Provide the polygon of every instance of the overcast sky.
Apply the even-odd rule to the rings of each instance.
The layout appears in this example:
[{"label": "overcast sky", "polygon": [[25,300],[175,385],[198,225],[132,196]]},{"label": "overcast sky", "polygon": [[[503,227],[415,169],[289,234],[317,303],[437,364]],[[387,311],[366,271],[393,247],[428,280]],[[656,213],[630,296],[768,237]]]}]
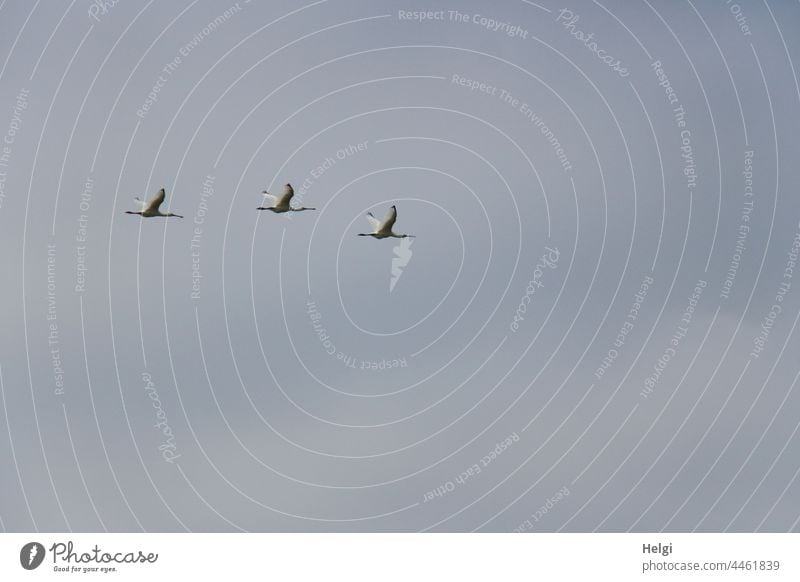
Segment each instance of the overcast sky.
[{"label": "overcast sky", "polygon": [[[798,3],[667,2],[427,1],[207,2],[9,2],[0,3],[0,301],[0,526],[7,531],[784,531],[800,529],[800,402],[797,322],[800,315],[800,231],[797,57],[800,51]],[[289,215],[258,211],[262,189],[277,193],[287,181],[295,187],[294,204],[317,209]],[[395,204],[399,215],[394,230],[417,238],[376,240],[355,235],[369,230],[366,211],[382,217]],[[124,213],[165,187],[164,208],[186,218],[143,218]]]}]

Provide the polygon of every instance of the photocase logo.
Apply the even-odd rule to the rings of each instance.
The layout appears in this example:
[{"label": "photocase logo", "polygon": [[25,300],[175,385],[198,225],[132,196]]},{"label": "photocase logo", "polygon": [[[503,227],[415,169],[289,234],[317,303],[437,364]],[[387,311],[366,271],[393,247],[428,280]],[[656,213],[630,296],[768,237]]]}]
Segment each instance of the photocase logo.
[{"label": "photocase logo", "polygon": [[413,254],[410,249],[414,239],[408,238],[403,238],[399,244],[394,247],[393,251],[396,256],[392,260],[392,265],[390,282],[389,287],[390,292],[392,292],[403,273],[403,268],[407,266],[409,263]]},{"label": "photocase logo", "polygon": [[43,562],[45,555],[45,549],[43,545],[37,542],[29,542],[23,546],[20,552],[20,562],[23,568],[27,570],[32,570],[37,568]]}]

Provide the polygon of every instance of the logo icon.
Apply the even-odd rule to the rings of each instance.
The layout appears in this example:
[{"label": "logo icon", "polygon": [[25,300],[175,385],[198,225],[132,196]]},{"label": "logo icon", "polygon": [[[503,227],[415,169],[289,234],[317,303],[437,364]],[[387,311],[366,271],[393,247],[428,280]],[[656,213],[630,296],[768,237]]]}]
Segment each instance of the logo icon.
[{"label": "logo icon", "polygon": [[27,570],[33,570],[40,566],[45,557],[45,549],[43,545],[37,542],[29,542],[23,546],[20,552],[20,562],[23,568]]},{"label": "logo icon", "polygon": [[389,287],[390,292],[392,292],[403,273],[403,268],[407,266],[409,263],[413,254],[410,249],[414,239],[408,238],[403,238],[399,244],[394,247],[393,251],[396,256],[392,260],[391,277]]}]

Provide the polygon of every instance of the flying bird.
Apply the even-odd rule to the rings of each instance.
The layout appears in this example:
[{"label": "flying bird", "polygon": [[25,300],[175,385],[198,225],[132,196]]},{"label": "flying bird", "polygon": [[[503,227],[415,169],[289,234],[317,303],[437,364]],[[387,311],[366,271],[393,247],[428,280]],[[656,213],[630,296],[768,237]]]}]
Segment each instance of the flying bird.
[{"label": "flying bird", "polygon": [[268,199],[272,202],[272,206],[261,206],[256,209],[260,210],[269,210],[275,213],[298,212],[308,210],[316,210],[316,208],[304,207],[290,207],[290,201],[294,195],[294,191],[291,185],[287,183],[284,187],[282,193],[278,196],[273,195],[265,190],[262,192],[267,200]]},{"label": "flying bird", "polygon": [[390,238],[388,237],[399,238],[403,238],[414,237],[414,235],[402,234],[395,233],[392,229],[397,217],[397,213],[396,206],[392,205],[382,222],[375,218],[371,212],[367,212],[367,218],[373,228],[373,232],[369,233],[361,233],[357,236],[371,236],[377,239]]},{"label": "flying bird", "polygon": [[141,207],[141,211],[127,211],[124,213],[140,215],[143,217],[174,217],[183,218],[183,216],[171,213],[162,213],[159,208],[165,199],[165,189],[161,188],[155,196],[150,200],[146,202],[136,197],[135,199]]}]

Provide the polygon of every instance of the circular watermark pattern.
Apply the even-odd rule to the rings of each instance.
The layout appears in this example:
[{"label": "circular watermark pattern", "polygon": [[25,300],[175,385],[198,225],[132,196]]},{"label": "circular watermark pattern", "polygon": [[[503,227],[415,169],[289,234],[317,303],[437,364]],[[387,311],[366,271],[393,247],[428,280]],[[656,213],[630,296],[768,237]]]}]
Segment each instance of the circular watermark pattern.
[{"label": "circular watermark pattern", "polygon": [[[245,0],[219,5],[143,1],[0,5],[4,45],[0,69],[0,227],[5,284],[0,355],[3,448],[8,454],[0,527],[6,531],[792,531],[798,530],[796,435],[797,264],[800,253],[800,206],[795,197],[797,78],[797,5],[773,2],[610,5],[588,0],[564,6],[525,0],[462,4],[313,1],[285,8]],[[45,546],[32,541],[20,549],[20,566],[33,570],[45,559]]]}]

